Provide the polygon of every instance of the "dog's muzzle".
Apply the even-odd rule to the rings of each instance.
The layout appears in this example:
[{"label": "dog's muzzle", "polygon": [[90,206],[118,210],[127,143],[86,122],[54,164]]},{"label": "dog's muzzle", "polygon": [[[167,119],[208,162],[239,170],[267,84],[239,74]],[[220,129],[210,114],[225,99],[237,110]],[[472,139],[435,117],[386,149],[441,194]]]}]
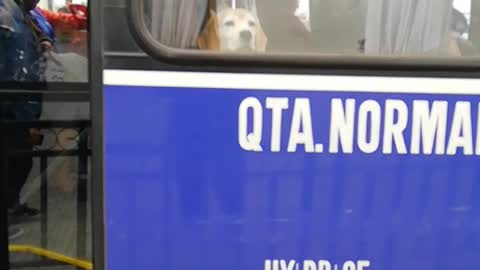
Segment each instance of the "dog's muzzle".
[{"label": "dog's muzzle", "polygon": [[247,30],[245,30],[240,32],[240,38],[245,41],[251,41],[253,36],[251,32]]}]

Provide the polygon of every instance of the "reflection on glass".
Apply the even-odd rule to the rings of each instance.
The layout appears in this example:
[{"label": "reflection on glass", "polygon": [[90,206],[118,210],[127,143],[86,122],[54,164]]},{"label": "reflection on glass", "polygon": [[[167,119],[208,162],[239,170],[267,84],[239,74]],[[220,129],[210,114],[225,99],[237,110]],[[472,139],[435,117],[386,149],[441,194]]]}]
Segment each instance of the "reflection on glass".
[{"label": "reflection on glass", "polygon": [[[43,109],[38,120],[30,121],[28,126],[21,121],[16,121],[9,115],[2,115],[0,121],[10,120],[3,129],[1,162],[6,165],[0,180],[7,181],[8,213],[8,232],[11,251],[10,256],[11,269],[22,266],[35,267],[46,265],[50,267],[59,263],[65,265],[63,269],[74,269],[73,266],[78,266],[81,270],[84,265],[91,265],[91,218],[87,192],[90,178],[89,167],[90,156],[88,143],[90,122],[88,94],[78,100],[67,99],[67,101],[57,100],[51,101],[49,96],[42,101]],[[18,97],[12,100],[0,94],[0,100],[4,101],[2,108],[14,108],[19,101]],[[58,260],[55,253],[75,260],[69,261]],[[47,254],[47,260],[41,260],[40,254]]]},{"label": "reflection on glass", "polygon": [[166,45],[175,48],[208,50],[227,53],[236,52],[261,52],[297,53],[308,52],[312,53],[380,56],[428,56],[439,57],[476,56],[478,52],[472,33],[476,31],[472,18],[478,16],[472,8],[471,0],[404,0],[400,1],[380,0],[329,0],[325,1],[299,0],[160,0],[158,1],[146,1],[145,10],[145,22],[155,39]]},{"label": "reflection on glass", "polygon": [[60,11],[52,10],[48,8],[51,4],[52,0],[25,0],[21,1],[9,0],[0,0],[0,81],[41,82],[63,81],[70,82],[87,82],[87,60],[88,56],[87,45],[87,8],[85,4],[74,4],[70,1],[65,2],[64,8]]},{"label": "reflection on glass", "polygon": [[[34,92],[28,89],[18,89],[8,94],[2,90],[11,82],[28,82],[28,86],[46,82],[88,82],[87,1],[55,0],[0,0],[0,179],[2,196],[6,198],[4,207],[8,210],[8,234],[11,269],[91,269],[91,229],[88,188],[90,176],[89,171],[90,152],[88,143],[90,122],[88,88],[72,96],[67,94]],[[68,86],[61,90],[69,91]]]}]

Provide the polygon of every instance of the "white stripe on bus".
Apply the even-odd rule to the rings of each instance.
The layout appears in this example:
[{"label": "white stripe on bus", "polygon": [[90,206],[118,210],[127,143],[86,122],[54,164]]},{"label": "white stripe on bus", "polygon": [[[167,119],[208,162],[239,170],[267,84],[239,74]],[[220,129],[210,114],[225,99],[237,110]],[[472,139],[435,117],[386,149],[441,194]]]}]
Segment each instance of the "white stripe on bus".
[{"label": "white stripe on bus", "polygon": [[123,70],[104,70],[104,85],[123,86],[168,87],[191,88],[207,88],[247,90],[278,90],[301,91],[330,91],[353,92],[384,93],[407,93],[430,94],[455,94],[480,95],[480,79],[446,78],[387,77],[353,76],[307,75],[263,74],[235,73],[184,72],[172,71],[145,71]]}]

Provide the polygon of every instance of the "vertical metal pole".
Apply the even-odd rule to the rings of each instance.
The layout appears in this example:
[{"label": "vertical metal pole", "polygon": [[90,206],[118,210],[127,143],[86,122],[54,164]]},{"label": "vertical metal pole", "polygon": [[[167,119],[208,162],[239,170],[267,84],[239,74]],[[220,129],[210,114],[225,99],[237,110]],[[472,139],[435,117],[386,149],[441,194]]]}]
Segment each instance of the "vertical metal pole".
[{"label": "vertical metal pole", "polygon": [[[90,110],[92,138],[92,142],[91,147],[92,151],[91,164],[92,169],[90,194],[92,218],[92,236],[93,262],[95,270],[106,270],[105,235],[105,228],[104,224],[105,216],[104,185],[104,87],[103,83],[104,39],[104,27],[90,27],[89,32],[90,36],[89,40],[90,50],[89,66],[90,92]],[[105,0],[97,0],[93,1],[89,1],[89,25],[104,25],[104,19],[109,17],[104,14],[105,8],[104,9]],[[127,1],[127,4],[131,5],[133,1]]]},{"label": "vertical metal pole", "polygon": [[41,245],[43,248],[47,248],[48,242],[48,195],[47,172],[47,156],[42,155],[40,158],[41,183],[41,214],[42,212],[41,221]]},{"label": "vertical metal pole", "polygon": [[87,134],[85,130],[81,130],[80,133],[78,149],[79,150],[78,169],[78,186],[77,209],[77,257],[85,257],[86,255],[87,222],[87,191],[88,149]]},{"label": "vertical metal pole", "polygon": [[4,139],[3,132],[0,135],[0,186],[0,222],[0,269],[4,269],[8,270],[10,266],[9,265],[8,237],[8,222],[7,197],[8,193],[7,188],[8,188],[7,177],[7,156],[5,152],[6,151]]}]

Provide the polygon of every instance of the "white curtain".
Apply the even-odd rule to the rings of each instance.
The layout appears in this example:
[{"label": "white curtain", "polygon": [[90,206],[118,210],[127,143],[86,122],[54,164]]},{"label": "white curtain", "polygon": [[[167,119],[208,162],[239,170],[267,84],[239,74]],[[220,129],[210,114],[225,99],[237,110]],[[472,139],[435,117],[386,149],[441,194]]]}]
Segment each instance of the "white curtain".
[{"label": "white curtain", "polygon": [[[208,14],[207,9],[209,0],[152,0],[146,1],[145,12],[146,22],[154,38],[165,45],[176,48],[197,48],[197,38],[202,29],[204,21]],[[213,0],[216,2],[217,12],[223,7],[234,8],[244,8],[249,10],[255,15],[257,14],[256,9],[255,0]]]},{"label": "white curtain", "polygon": [[196,40],[203,24],[206,15],[208,0],[152,0],[146,11],[146,18],[150,18],[150,28],[153,36],[164,45],[176,48],[192,48],[196,47]]},{"label": "white curtain", "polygon": [[256,16],[257,12],[255,0],[216,0],[217,11],[218,10],[224,7],[233,8],[233,9],[237,8],[241,8],[246,9],[250,11]]},{"label": "white curtain", "polygon": [[448,43],[450,19],[452,11],[452,0],[369,0],[368,4],[366,20],[365,49],[365,53],[377,55],[401,55],[440,54],[448,47]]}]

